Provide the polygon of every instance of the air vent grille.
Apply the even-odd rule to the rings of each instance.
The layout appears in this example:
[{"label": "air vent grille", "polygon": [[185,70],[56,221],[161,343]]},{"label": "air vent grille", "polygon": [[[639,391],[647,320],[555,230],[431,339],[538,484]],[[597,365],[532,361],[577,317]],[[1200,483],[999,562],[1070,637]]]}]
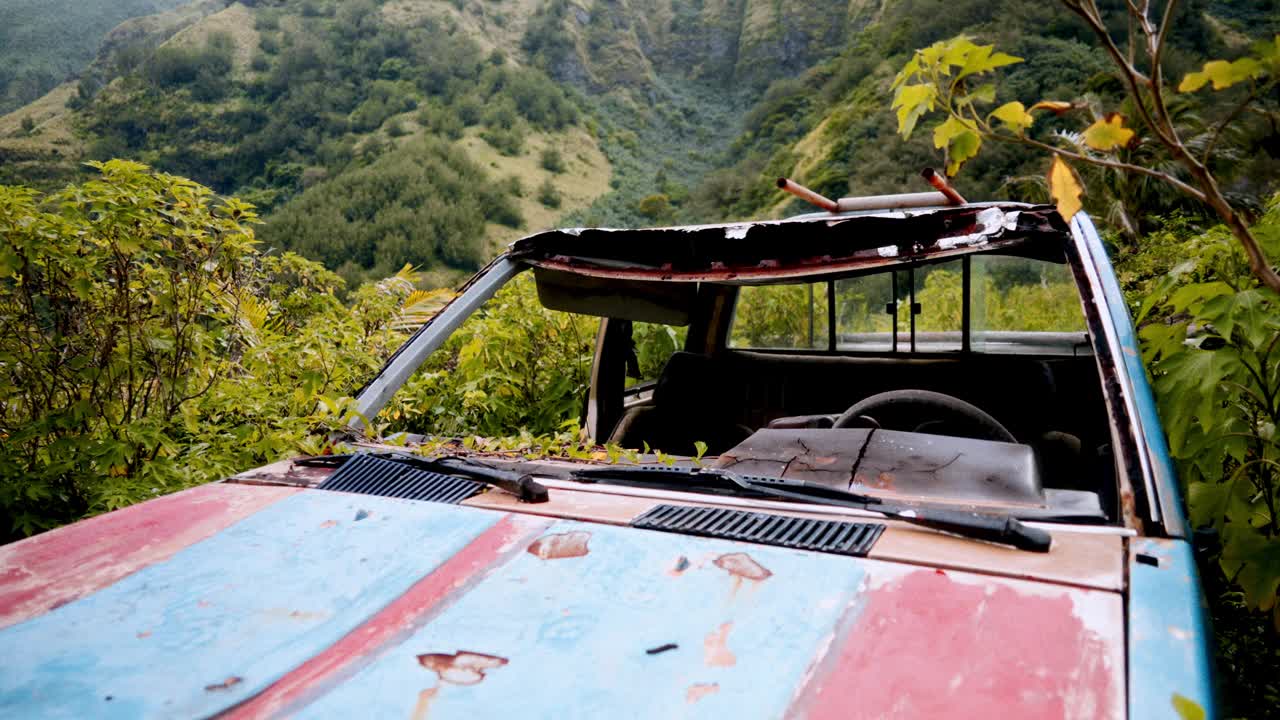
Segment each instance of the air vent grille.
[{"label": "air vent grille", "polygon": [[353,456],[320,485],[316,489],[455,504],[482,491],[486,487],[480,483],[414,467],[406,463],[367,454],[358,454]]},{"label": "air vent grille", "polygon": [[883,532],[884,524],[820,520],[738,510],[697,506],[681,506],[661,504],[633,520],[631,525],[638,528],[736,540],[771,545],[853,556],[865,556]]}]

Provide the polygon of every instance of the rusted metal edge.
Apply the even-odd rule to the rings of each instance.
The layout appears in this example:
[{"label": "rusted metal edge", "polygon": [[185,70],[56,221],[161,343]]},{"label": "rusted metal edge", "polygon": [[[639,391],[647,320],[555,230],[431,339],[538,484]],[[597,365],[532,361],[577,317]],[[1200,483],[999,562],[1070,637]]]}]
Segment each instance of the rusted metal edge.
[{"label": "rusted metal edge", "polygon": [[[512,245],[512,256],[537,267],[602,278],[699,282],[767,280],[846,274],[893,264],[940,259],[978,251],[1021,248],[1030,254],[1055,254],[1059,258],[1067,230],[1052,207],[988,206],[933,211],[916,215],[867,215],[829,219],[807,218],[790,221],[621,231],[590,229],[555,231],[529,237]],[[630,242],[621,242],[620,232],[628,233]]]},{"label": "rusted metal edge", "polygon": [[1115,357],[1111,343],[1105,339],[1110,337],[1098,303],[1095,283],[1096,277],[1090,270],[1090,260],[1075,243],[1067,243],[1067,252],[1070,266],[1078,287],[1095,358],[1102,381],[1104,399],[1113,433],[1113,439],[1118,441],[1116,457],[1120,464],[1117,470],[1117,509],[1125,526],[1145,533],[1147,529],[1143,517],[1150,517],[1146,493],[1135,493],[1132,475],[1141,475],[1143,465],[1136,439],[1131,429],[1133,420],[1129,411],[1119,377],[1118,358]]}]

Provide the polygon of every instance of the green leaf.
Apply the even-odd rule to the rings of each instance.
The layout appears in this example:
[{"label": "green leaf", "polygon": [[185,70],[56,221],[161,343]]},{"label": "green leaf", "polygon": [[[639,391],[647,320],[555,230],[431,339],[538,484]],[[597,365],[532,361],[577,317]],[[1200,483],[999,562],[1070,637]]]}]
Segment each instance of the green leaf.
[{"label": "green leaf", "polygon": [[963,163],[976,155],[981,145],[981,138],[970,123],[951,115],[947,120],[936,127],[934,133],[934,144],[936,148],[946,148],[948,155],[947,175],[954,175]]},{"label": "green leaf", "polygon": [[1034,123],[1034,117],[1025,108],[1021,102],[1014,101],[1005,104],[993,111],[990,116],[1000,121],[1015,133],[1020,135]]},{"label": "green leaf", "polygon": [[971,130],[966,130],[953,138],[948,149],[948,157],[947,174],[952,177],[958,172],[963,163],[977,155],[981,145],[981,137],[975,132]]},{"label": "green leaf", "polygon": [[1225,519],[1232,484],[1224,482],[1192,482],[1188,488],[1188,505],[1190,517],[1193,527],[1200,528],[1212,526],[1220,530]]},{"label": "green leaf", "polygon": [[1231,340],[1234,329],[1239,328],[1244,338],[1252,347],[1259,348],[1268,340],[1272,332],[1269,326],[1274,310],[1268,307],[1267,296],[1259,288],[1237,293],[1230,292],[1217,295],[1204,303],[1197,313],[1198,318],[1212,324],[1222,337]]},{"label": "green leaf", "polygon": [[980,103],[990,103],[995,100],[996,92],[995,85],[991,83],[985,83],[972,90],[955,98],[956,105],[965,106]]},{"label": "green leaf", "polygon": [[900,86],[896,91],[892,106],[897,112],[899,131],[904,138],[909,138],[917,122],[924,114],[934,109],[936,98],[936,90],[932,85],[918,84]]},{"label": "green leaf", "polygon": [[1224,534],[1224,546],[1220,562],[1229,577],[1234,576],[1244,592],[1246,604],[1253,609],[1268,611],[1275,606],[1277,590],[1280,586],[1280,538],[1268,538],[1258,530],[1241,523],[1231,523]]}]

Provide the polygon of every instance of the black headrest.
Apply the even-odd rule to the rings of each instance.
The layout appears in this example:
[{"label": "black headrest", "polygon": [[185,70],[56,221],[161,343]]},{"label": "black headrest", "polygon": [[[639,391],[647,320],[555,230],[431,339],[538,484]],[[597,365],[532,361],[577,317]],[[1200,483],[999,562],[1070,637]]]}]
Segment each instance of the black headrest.
[{"label": "black headrest", "polygon": [[710,402],[714,403],[719,396],[719,383],[714,376],[714,364],[711,358],[705,355],[680,351],[673,353],[666,363],[654,389],[654,402],[660,408],[668,408],[696,401],[701,404]]}]

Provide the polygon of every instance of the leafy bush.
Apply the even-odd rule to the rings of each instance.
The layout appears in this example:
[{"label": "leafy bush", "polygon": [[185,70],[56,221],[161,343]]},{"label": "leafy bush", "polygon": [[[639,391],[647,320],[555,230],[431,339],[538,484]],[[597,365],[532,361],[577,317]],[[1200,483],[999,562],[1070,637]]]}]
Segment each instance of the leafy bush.
[{"label": "leafy bush", "polygon": [[560,193],[548,178],[538,187],[537,198],[540,203],[549,208],[555,209],[560,207],[562,200]]},{"label": "leafy bush", "polygon": [[566,168],[562,154],[557,148],[549,147],[544,149],[540,156],[540,164],[543,169],[553,173],[560,174],[564,172]]},{"label": "leafy bush", "polygon": [[[1280,437],[1275,431],[1280,425],[1280,295],[1259,285],[1231,234],[1219,226],[1183,242],[1179,255],[1186,258],[1154,282],[1139,310],[1144,355],[1155,377],[1155,387],[1170,446],[1187,489],[1192,524],[1217,530],[1223,544],[1219,563],[1225,575],[1239,583],[1249,608],[1272,612],[1280,627],[1277,590],[1280,585]],[[1266,216],[1252,228],[1270,254],[1280,253],[1280,196],[1276,196]]]},{"label": "leafy bush", "polygon": [[257,221],[251,207],[182,178],[149,173],[143,165],[114,161],[98,165],[102,177],[45,197],[29,189],[0,186],[0,396],[0,515],[10,520],[0,527],[0,542],[257,466],[291,452],[318,452],[326,434],[351,418],[350,392],[372,375],[415,325],[440,306],[449,293],[414,291],[416,276],[408,270],[355,291],[346,307],[336,298],[343,281],[318,264],[290,253],[266,256],[257,249],[250,225]]},{"label": "leafy bush", "polygon": [[440,140],[412,141],[395,152],[383,155],[369,165],[317,183],[279,209],[269,219],[262,233],[265,240],[287,246],[338,269],[353,282],[393,273],[405,263],[426,266],[441,264],[465,270],[475,270],[488,258],[482,241],[486,219],[517,227],[524,222],[517,208],[501,186],[492,186],[483,170],[470,161],[463,151]]},{"label": "leafy bush", "polygon": [[519,431],[540,435],[558,432],[565,423],[577,422],[586,395],[597,319],[547,310],[539,304],[532,276],[527,273],[516,278],[464,324],[395,397],[380,418],[391,423],[389,429],[455,436],[474,434],[499,437]]}]

